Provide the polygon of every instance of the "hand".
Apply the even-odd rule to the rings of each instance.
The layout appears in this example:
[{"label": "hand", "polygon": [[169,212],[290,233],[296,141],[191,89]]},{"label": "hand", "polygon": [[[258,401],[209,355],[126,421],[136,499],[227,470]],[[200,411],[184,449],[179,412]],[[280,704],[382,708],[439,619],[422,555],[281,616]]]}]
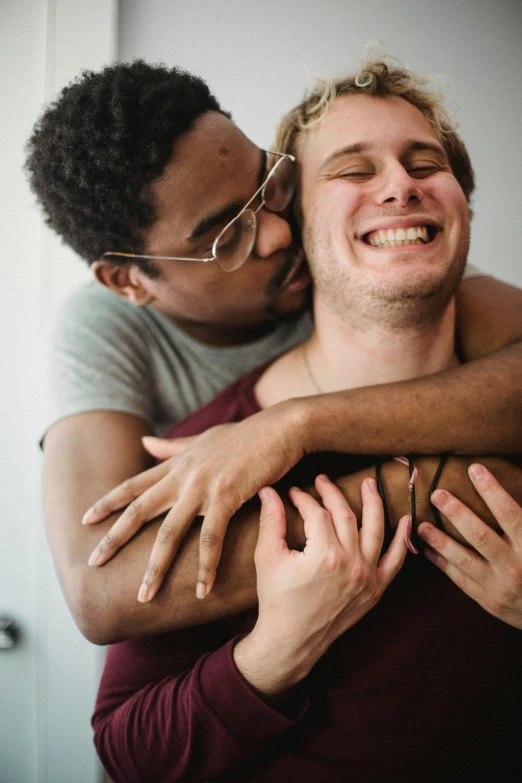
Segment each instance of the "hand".
[{"label": "hand", "polygon": [[92,565],[101,565],[109,560],[144,524],[162,513],[168,511],[157,536],[139,594],[139,601],[150,601],[157,592],[183,538],[196,516],[204,516],[200,539],[200,559],[196,592],[199,598],[204,598],[212,588],[221,554],[223,539],[230,519],[263,485],[275,483],[303,457],[298,435],[300,423],[293,406],[282,403],[264,410],[237,424],[218,425],[193,439],[175,439],[170,445],[152,438],[146,440],[147,449],[154,454],[165,455],[170,448],[180,452],[166,461],[126,481],[98,501],[86,513],[82,521],[86,524],[99,522],[114,511],[130,504],[94,550],[88,562]]},{"label": "hand", "polygon": [[425,555],[438,567],[462,590],[488,612],[508,624],[522,629],[522,509],[500,485],[489,471],[482,465],[474,464],[469,467],[469,475],[476,489],[498,522],[505,535],[499,535],[449,492],[438,490],[433,493],[432,501],[450,521],[474,550],[464,547],[426,521],[419,526],[418,534],[429,545],[425,550]]},{"label": "hand", "polygon": [[266,696],[279,696],[306,675],[314,664],[338,636],[352,626],[374,606],[402,566],[406,555],[411,518],[402,517],[388,552],[380,558],[384,535],[384,518],[382,504],[374,479],[365,479],[362,485],[363,508],[362,525],[359,531],[356,518],[339,489],[324,476],[317,476],[316,487],[323,505],[301,490],[293,487],[289,496],[304,520],[306,546],[302,552],[289,549],[285,541],[286,519],[283,503],[275,490],[266,487],[259,493],[262,503],[259,537],[255,555],[259,604],[259,618],[253,631],[236,645],[234,655],[237,667],[253,687]]}]

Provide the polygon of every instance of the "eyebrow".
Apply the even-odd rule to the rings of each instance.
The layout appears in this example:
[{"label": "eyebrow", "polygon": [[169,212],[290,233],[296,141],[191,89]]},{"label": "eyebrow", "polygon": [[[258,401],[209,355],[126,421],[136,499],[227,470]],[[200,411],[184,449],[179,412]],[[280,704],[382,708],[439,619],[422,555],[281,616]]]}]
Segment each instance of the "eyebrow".
[{"label": "eyebrow", "polygon": [[[190,244],[195,242],[208,233],[216,226],[231,220],[237,215],[244,206],[244,202],[235,200],[225,206],[207,215],[199,221],[187,240]],[[258,174],[258,188],[263,184],[266,167],[267,154],[264,150],[260,150],[260,164]]]},{"label": "eyebrow", "polygon": [[[338,149],[324,160],[318,170],[318,174],[321,174],[331,163],[340,158],[355,154],[359,154],[371,150],[371,145],[365,142],[361,142]],[[430,151],[447,158],[447,154],[442,146],[436,143],[412,140],[407,143],[407,151]]]},{"label": "eyebrow", "polygon": [[416,141],[413,141],[409,147],[409,151],[431,151],[442,156],[447,157],[447,153],[442,145],[436,143]]}]

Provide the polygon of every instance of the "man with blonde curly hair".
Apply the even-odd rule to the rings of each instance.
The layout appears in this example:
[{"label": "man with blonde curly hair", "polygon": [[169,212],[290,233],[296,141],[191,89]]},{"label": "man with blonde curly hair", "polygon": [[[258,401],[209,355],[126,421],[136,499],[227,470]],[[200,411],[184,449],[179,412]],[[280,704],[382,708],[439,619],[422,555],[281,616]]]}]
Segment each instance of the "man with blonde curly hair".
[{"label": "man with blonde curly hair", "polygon": [[[519,666],[522,640],[520,630],[485,613],[424,559],[410,555],[414,506],[392,532],[385,528],[383,493],[372,474],[362,484],[362,527],[339,490],[322,474],[314,484],[321,502],[294,486],[289,497],[304,519],[305,538],[301,552],[289,549],[285,540],[287,510],[273,487],[261,488],[261,523],[256,555],[259,609],[206,627],[114,645],[108,656],[93,722],[98,750],[113,779],[296,781],[376,781],[517,780],[520,774],[520,749],[515,740],[521,701]],[[473,186],[472,167],[449,126],[432,120],[409,96],[418,92],[386,92],[384,83],[405,84],[407,72],[392,73],[383,63],[368,65],[357,89],[316,95],[304,113],[316,121],[295,121],[303,107],[289,113],[296,129],[281,146],[294,151],[300,164],[299,204],[303,243],[315,282],[314,303],[315,329],[309,339],[268,365],[245,376],[175,428],[176,435],[192,435],[206,426],[260,415],[287,400],[424,377],[456,368],[460,363],[455,344],[455,294],[466,264],[470,231],[469,197]],[[448,491],[434,492],[433,505],[451,520],[468,513]],[[478,492],[487,499],[494,480],[483,466],[473,465],[469,474]],[[295,483],[324,469],[323,455],[315,455],[291,477]],[[393,540],[382,558],[381,549],[386,534]],[[414,488],[417,474],[410,459],[410,483]]]}]

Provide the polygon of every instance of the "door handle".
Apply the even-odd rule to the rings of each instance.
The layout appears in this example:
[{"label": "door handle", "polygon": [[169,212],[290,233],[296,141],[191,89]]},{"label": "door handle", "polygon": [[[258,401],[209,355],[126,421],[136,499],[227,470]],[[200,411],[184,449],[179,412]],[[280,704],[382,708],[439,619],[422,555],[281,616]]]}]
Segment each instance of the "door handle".
[{"label": "door handle", "polygon": [[14,647],[18,641],[20,636],[20,631],[14,620],[6,615],[0,615],[0,649],[10,649]]}]

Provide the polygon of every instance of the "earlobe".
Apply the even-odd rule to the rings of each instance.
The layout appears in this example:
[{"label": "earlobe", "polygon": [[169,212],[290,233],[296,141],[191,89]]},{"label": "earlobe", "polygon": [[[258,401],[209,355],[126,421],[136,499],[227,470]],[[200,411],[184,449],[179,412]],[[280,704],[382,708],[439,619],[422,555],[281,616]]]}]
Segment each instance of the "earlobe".
[{"label": "earlobe", "polygon": [[144,283],[143,274],[139,268],[134,264],[116,264],[103,260],[97,260],[90,266],[97,281],[111,290],[118,295],[126,298],[134,304],[141,306],[151,303],[153,299],[153,295]]}]

